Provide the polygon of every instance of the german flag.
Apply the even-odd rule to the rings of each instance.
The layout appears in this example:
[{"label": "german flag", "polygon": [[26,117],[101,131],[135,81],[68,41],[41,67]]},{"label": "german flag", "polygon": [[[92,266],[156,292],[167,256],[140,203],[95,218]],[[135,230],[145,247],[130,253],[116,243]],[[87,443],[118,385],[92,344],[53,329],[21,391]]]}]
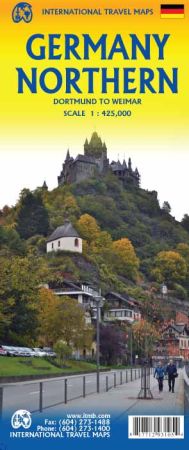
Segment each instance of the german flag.
[{"label": "german flag", "polygon": [[161,10],[160,12],[161,18],[166,19],[183,19],[184,17],[184,4],[161,4]]}]

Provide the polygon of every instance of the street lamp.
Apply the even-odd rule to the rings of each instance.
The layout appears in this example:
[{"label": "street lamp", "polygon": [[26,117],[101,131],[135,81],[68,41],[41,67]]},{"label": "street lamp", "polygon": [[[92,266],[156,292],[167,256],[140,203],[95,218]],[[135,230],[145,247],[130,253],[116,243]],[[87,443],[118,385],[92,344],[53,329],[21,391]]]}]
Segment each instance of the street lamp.
[{"label": "street lamp", "polygon": [[130,364],[132,368],[133,365],[133,335],[132,326],[131,324],[130,333]]},{"label": "street lamp", "polygon": [[97,383],[97,393],[101,392],[100,391],[100,308],[102,305],[102,303],[101,288],[97,296],[95,290],[94,293],[93,298],[96,303],[96,365]]}]

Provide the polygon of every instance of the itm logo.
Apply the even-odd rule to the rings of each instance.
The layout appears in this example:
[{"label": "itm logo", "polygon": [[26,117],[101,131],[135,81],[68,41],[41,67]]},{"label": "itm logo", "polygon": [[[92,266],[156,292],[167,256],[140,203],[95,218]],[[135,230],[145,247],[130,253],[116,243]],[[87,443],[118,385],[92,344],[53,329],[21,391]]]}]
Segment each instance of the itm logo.
[{"label": "itm logo", "polygon": [[33,17],[32,7],[29,3],[21,2],[22,3],[18,3],[14,8],[12,12],[12,18],[15,23],[19,23],[19,22],[23,21],[26,23],[32,22],[31,21]]},{"label": "itm logo", "polygon": [[32,423],[31,414],[29,411],[25,410],[17,410],[12,416],[11,420],[11,424],[14,429],[18,429],[21,427],[23,427],[25,429],[31,428],[30,427]]}]

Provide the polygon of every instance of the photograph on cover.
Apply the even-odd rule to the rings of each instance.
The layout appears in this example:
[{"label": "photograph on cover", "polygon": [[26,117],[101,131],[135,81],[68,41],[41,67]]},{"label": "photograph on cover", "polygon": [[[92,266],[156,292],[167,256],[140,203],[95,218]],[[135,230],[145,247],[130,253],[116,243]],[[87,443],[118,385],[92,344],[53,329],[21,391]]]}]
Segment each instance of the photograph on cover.
[{"label": "photograph on cover", "polygon": [[189,156],[188,145],[188,5],[183,3],[136,1],[118,2],[103,0],[92,5],[86,0],[71,0],[63,4],[60,0],[21,2],[3,0],[0,6],[1,59],[0,186],[0,450],[47,448],[113,448],[119,444],[136,449],[141,438],[146,447],[159,446],[159,440],[169,448],[185,448],[189,438],[189,207],[187,200]]}]

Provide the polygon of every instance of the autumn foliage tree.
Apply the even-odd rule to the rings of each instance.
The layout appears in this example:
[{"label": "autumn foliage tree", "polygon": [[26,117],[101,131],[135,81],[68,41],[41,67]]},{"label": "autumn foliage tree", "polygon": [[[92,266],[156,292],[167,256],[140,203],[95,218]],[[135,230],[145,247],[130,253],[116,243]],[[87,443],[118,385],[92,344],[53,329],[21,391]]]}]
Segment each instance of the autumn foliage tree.
[{"label": "autumn foliage tree", "polygon": [[86,325],[84,311],[75,299],[67,297],[61,298],[55,295],[51,290],[42,287],[40,294],[38,312],[38,324],[39,322],[38,330],[39,338],[42,344],[49,345],[54,345],[57,341],[62,340],[68,347],[77,348],[90,348],[93,336],[93,329],[89,326]]},{"label": "autumn foliage tree", "polygon": [[155,267],[152,272],[153,276],[160,282],[165,282],[168,284],[176,282],[181,282],[185,280],[187,273],[187,265],[182,255],[175,251],[163,251],[159,253],[155,259]]},{"label": "autumn foliage tree", "polygon": [[137,275],[137,272],[139,268],[139,260],[136,255],[134,248],[130,240],[126,238],[122,238],[122,239],[115,241],[114,241],[112,245],[115,257],[114,262],[116,270],[119,273],[127,278],[136,279]]},{"label": "autumn foliage tree", "polygon": [[99,227],[95,218],[88,214],[85,214],[81,216],[77,223],[77,226],[80,234],[82,238],[86,240],[89,244],[90,243],[98,238],[100,234],[100,227]]},{"label": "autumn foliage tree", "polygon": [[132,329],[134,341],[134,345],[136,350],[140,355],[140,356],[147,357],[147,358],[152,356],[154,350],[154,346],[160,337],[159,331],[157,329],[153,324],[144,319],[134,323]]}]

